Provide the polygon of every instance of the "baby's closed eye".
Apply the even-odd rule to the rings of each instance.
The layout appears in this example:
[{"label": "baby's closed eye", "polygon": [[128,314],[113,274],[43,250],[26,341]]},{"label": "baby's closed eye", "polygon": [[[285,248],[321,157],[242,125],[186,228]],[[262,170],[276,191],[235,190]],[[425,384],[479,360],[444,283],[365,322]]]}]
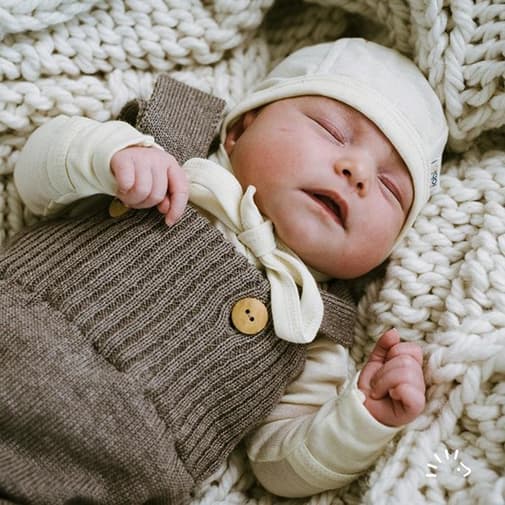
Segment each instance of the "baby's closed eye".
[{"label": "baby's closed eye", "polygon": [[317,120],[318,124],[330,134],[338,143],[342,145],[346,143],[346,139],[341,130],[335,125],[331,121],[327,121],[326,119],[322,118]]},{"label": "baby's closed eye", "polygon": [[402,194],[400,189],[392,177],[384,174],[379,174],[379,180],[382,185],[398,202],[403,208],[403,203]]}]

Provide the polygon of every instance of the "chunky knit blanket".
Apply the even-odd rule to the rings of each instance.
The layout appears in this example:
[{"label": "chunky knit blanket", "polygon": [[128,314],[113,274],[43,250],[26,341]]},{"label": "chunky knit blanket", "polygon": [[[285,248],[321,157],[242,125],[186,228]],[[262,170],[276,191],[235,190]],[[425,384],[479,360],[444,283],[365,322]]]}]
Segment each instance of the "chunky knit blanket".
[{"label": "chunky knit blanket", "polygon": [[195,493],[194,505],[227,504],[265,505],[282,503],[317,504],[465,504],[496,505],[505,503],[505,4],[500,0],[284,0],[3,0],[0,4],[0,242],[35,219],[22,205],[11,180],[13,167],[26,138],[37,127],[58,114],[79,114],[103,121],[115,117],[124,103],[135,97],[148,98],[157,73],[167,72],[177,79],[224,98],[230,106],[246,93],[277,61],[298,47],[347,35],[362,36],[396,48],[414,60],[428,78],[444,106],[451,133],[441,179],[441,191],[433,196],[400,248],[393,254],[384,279],[370,283],[360,304],[356,340],[351,352],[356,368],[361,367],[374,342],[387,327],[396,326],[405,340],[416,341],[424,348],[428,403],[424,413],[395,438],[370,472],[343,489],[300,500],[283,500],[267,493],[254,480],[240,446],[224,466]]}]

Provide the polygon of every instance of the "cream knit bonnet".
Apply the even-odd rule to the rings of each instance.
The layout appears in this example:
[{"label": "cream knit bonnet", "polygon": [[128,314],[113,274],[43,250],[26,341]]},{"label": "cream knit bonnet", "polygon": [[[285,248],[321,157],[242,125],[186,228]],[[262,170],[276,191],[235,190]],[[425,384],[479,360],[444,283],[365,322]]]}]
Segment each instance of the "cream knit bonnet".
[{"label": "cream knit bonnet", "polygon": [[414,199],[409,213],[394,246],[401,240],[432,193],[438,187],[442,153],[447,139],[448,129],[440,102],[430,85],[414,63],[394,50],[360,38],[344,38],[330,43],[324,43],[303,48],[291,54],[277,65],[260,84],[231,110],[225,118],[221,132],[221,141],[225,140],[227,127],[247,111],[280,99],[304,95],[320,95],[336,99],[349,105],[361,112],[377,125],[395,147],[409,169],[414,189]]}]

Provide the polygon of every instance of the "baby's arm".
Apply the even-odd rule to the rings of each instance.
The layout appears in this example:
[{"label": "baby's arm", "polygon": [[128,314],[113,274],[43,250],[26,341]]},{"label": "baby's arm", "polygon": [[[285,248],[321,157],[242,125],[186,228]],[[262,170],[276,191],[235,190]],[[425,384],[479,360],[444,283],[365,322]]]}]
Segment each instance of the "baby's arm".
[{"label": "baby's arm", "polygon": [[382,424],[369,411],[365,405],[366,395],[358,387],[359,374],[342,390],[343,385],[347,378],[348,355],[345,349],[329,340],[320,337],[308,347],[306,366],[299,378],[289,386],[281,401],[271,414],[246,441],[252,468],[258,479],[267,489],[276,494],[293,497],[305,496],[344,486],[356,478],[375,462],[387,444],[401,428]]},{"label": "baby's arm", "polygon": [[86,118],[59,116],[37,129],[29,138],[19,156],[14,173],[15,184],[23,201],[32,212],[39,215],[48,215],[56,212],[66,205],[85,197],[101,193],[117,195],[118,185],[110,166],[113,155],[126,147],[135,146],[153,147],[164,156],[169,156],[158,148],[151,136],[143,135],[127,123],[119,121],[98,122]]}]

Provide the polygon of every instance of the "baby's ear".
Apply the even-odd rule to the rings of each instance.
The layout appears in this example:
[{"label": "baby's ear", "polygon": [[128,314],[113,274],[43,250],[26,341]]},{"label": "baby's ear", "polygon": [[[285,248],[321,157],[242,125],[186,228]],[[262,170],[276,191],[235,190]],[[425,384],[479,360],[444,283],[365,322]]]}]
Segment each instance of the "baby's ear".
[{"label": "baby's ear", "polygon": [[238,118],[231,126],[228,130],[224,144],[226,152],[230,155],[236,142],[244,132],[254,121],[260,109],[255,109],[247,112]]}]

